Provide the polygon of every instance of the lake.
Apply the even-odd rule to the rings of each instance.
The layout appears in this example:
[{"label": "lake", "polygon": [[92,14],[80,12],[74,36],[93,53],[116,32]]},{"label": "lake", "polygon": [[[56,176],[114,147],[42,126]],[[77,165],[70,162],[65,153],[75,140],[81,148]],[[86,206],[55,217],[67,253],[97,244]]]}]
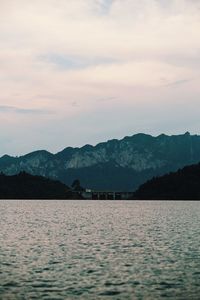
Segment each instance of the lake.
[{"label": "lake", "polygon": [[0,209],[0,299],[44,299],[48,300],[69,299],[184,299],[200,299],[200,202],[164,201],[85,201],[1,200]]}]

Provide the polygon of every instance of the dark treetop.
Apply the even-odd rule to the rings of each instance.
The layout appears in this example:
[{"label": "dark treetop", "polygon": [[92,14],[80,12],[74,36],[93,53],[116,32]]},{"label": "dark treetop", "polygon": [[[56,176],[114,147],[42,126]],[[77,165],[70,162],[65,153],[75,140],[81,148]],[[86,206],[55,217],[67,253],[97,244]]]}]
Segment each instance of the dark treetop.
[{"label": "dark treetop", "polygon": [[61,182],[48,179],[41,176],[35,176],[22,172],[17,175],[9,176],[3,175],[5,174],[0,174],[0,199],[63,199],[72,198],[72,194],[69,188]]},{"label": "dark treetop", "polygon": [[192,165],[179,170],[176,172],[165,175],[161,177],[154,178],[148,181],[139,188],[134,194],[135,199],[147,199],[163,200],[161,199],[170,200],[200,200],[200,164]]}]

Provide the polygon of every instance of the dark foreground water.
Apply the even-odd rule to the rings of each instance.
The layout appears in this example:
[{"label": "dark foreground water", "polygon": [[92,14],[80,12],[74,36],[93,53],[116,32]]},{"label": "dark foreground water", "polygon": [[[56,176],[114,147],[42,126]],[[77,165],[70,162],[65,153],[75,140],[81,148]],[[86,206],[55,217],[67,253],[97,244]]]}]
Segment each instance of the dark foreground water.
[{"label": "dark foreground water", "polygon": [[200,299],[200,202],[174,202],[102,201],[0,201],[0,299],[55,299],[179,299]]}]

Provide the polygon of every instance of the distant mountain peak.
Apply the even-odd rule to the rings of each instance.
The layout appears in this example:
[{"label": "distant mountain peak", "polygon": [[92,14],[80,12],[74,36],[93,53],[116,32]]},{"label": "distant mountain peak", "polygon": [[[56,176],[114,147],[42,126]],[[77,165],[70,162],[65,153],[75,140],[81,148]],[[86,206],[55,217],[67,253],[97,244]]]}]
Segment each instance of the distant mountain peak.
[{"label": "distant mountain peak", "polygon": [[190,132],[187,131],[187,133],[186,131],[184,135],[186,136],[190,136],[191,135]]}]

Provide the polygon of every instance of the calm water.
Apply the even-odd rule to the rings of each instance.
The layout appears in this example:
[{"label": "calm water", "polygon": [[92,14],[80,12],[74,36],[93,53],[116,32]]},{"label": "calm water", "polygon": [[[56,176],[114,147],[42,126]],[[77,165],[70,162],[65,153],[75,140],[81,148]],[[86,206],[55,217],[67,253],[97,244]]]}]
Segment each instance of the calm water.
[{"label": "calm water", "polygon": [[200,299],[200,202],[169,202],[103,201],[0,201],[0,299],[100,299]]}]

